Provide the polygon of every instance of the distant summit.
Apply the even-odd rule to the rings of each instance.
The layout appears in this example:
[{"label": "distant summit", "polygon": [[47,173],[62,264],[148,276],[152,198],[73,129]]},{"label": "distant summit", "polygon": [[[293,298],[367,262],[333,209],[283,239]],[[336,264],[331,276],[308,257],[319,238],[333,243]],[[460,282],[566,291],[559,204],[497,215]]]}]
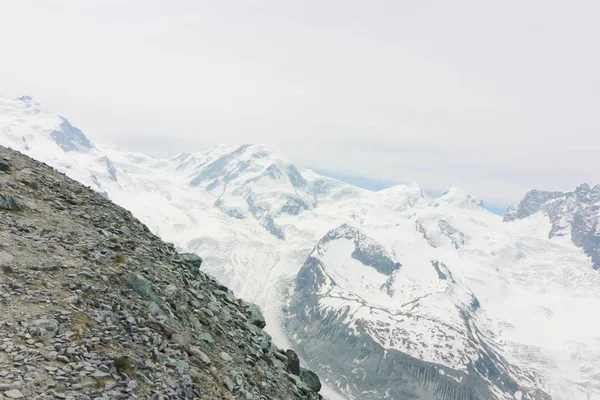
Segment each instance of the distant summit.
[{"label": "distant summit", "polygon": [[571,192],[552,192],[536,190],[529,191],[521,202],[510,207],[507,211],[504,220],[508,222],[529,217],[536,213],[541,212],[549,218],[552,226],[549,237],[570,235],[574,244],[582,248],[591,259],[594,269],[600,269],[600,184],[592,187],[584,183]]},{"label": "distant summit", "polygon": [[31,96],[27,95],[24,95],[19,97],[16,99],[25,102],[32,102],[33,100]]},{"label": "distant summit", "polygon": [[72,151],[88,149],[92,149],[94,146],[90,140],[85,136],[81,130],[71,125],[69,121],[61,116],[62,122],[58,128],[50,133],[50,135],[59,146],[65,151]]}]

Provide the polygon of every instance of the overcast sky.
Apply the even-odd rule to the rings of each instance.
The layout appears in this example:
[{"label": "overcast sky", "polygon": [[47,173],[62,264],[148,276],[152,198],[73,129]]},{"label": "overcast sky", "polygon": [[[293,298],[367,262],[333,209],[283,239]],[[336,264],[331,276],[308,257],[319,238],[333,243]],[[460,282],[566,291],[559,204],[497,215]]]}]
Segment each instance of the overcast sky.
[{"label": "overcast sky", "polygon": [[289,1],[106,1],[0,1],[0,96],[12,97],[28,93],[45,108],[67,117],[93,140],[112,141],[126,148],[166,156],[182,151],[202,151],[218,143],[264,143],[301,166],[392,182],[417,182],[436,191],[459,185],[490,202],[505,204],[518,200],[529,188],[570,189],[582,182],[600,183],[600,3],[596,1],[357,1],[353,0]]}]

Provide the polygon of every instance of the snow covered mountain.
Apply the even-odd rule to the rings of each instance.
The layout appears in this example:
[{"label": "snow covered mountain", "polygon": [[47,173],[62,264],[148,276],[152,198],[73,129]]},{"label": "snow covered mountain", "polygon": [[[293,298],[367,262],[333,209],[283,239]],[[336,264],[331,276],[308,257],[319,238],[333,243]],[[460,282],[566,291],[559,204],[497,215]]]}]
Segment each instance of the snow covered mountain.
[{"label": "snow covered mountain", "polygon": [[298,275],[293,293],[288,303],[288,332],[312,362],[319,365],[324,376],[332,364],[343,387],[357,398],[412,398],[460,399],[483,398],[594,398],[598,390],[598,324],[593,319],[598,304],[600,277],[591,267],[590,260],[569,241],[548,239],[551,225],[543,213],[509,224],[482,208],[480,201],[458,189],[453,189],[424,206],[414,207],[396,218],[396,224],[384,228],[366,223],[358,228],[344,225],[327,233],[313,250]]},{"label": "snow covered mountain", "polygon": [[591,188],[586,184],[582,184],[573,192],[547,192],[535,190],[528,193],[522,201],[507,210],[504,220],[509,221],[526,218],[536,213],[540,212],[547,216],[553,225],[549,233],[549,238],[570,234],[572,240],[575,245],[583,248],[584,252],[589,256],[595,269],[600,269],[600,185]]},{"label": "snow covered mountain", "polygon": [[485,210],[480,200],[456,187],[434,200],[415,184],[398,186],[374,193],[299,168],[259,145],[219,146],[207,152],[181,154],[171,159],[157,159],[91,141],[64,118],[47,113],[27,95],[16,100],[0,99],[0,143],[45,162],[102,193],[128,209],[164,239],[204,257],[203,268],[245,298],[260,304],[265,314],[269,331],[280,346],[293,341],[313,368],[349,398],[432,399],[600,399],[600,326],[595,314],[600,305],[600,273],[598,269],[600,187],[581,186],[573,193],[532,192],[507,212],[505,220]]}]

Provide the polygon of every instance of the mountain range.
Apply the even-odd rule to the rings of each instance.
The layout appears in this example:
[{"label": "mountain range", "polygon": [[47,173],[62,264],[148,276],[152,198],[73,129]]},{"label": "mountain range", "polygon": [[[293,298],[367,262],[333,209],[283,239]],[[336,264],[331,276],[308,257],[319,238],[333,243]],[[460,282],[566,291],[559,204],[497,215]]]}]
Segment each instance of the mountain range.
[{"label": "mountain range", "polygon": [[502,217],[485,210],[480,199],[456,187],[433,199],[417,184],[399,185],[374,193],[296,166],[261,145],[221,145],[202,153],[183,153],[169,159],[158,159],[93,141],[65,118],[49,113],[27,95],[14,100],[0,98],[0,143],[48,164],[129,210],[156,234],[184,251],[202,254],[204,271],[263,309],[269,333],[281,348],[290,343],[332,389],[324,395],[357,399],[600,399],[600,324],[596,315],[600,305],[600,186],[581,185],[571,192],[530,191]]}]

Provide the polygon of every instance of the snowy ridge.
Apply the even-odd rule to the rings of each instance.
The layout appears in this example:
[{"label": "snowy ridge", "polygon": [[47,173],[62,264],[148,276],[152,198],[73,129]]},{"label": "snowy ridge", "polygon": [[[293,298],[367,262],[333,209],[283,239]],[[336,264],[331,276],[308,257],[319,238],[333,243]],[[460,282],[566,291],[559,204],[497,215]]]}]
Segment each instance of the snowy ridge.
[{"label": "snowy ridge", "polygon": [[267,329],[282,348],[290,338],[305,350],[303,354],[327,381],[351,398],[435,398],[458,399],[518,398],[593,399],[600,396],[600,328],[596,315],[600,305],[600,275],[597,270],[598,208],[599,187],[582,186],[572,193],[532,192],[506,214],[506,222],[482,208],[480,200],[456,187],[434,200],[416,184],[402,185],[372,193],[298,167],[260,145],[219,146],[207,152],[181,154],[169,159],[157,159],[92,141],[65,119],[49,114],[29,97],[12,100],[0,99],[0,142],[46,163],[102,193],[129,210],[163,238],[186,250],[203,255],[203,268],[243,297],[261,305],[267,319]]},{"label": "snowy ridge", "polygon": [[71,177],[101,192],[113,191],[119,188],[117,173],[110,159],[96,148],[92,142],[78,129],[72,126],[66,118],[53,115],[45,111],[30,96],[23,96],[15,101],[0,98],[0,134],[4,145],[20,151],[34,158],[45,162],[66,173]]}]

